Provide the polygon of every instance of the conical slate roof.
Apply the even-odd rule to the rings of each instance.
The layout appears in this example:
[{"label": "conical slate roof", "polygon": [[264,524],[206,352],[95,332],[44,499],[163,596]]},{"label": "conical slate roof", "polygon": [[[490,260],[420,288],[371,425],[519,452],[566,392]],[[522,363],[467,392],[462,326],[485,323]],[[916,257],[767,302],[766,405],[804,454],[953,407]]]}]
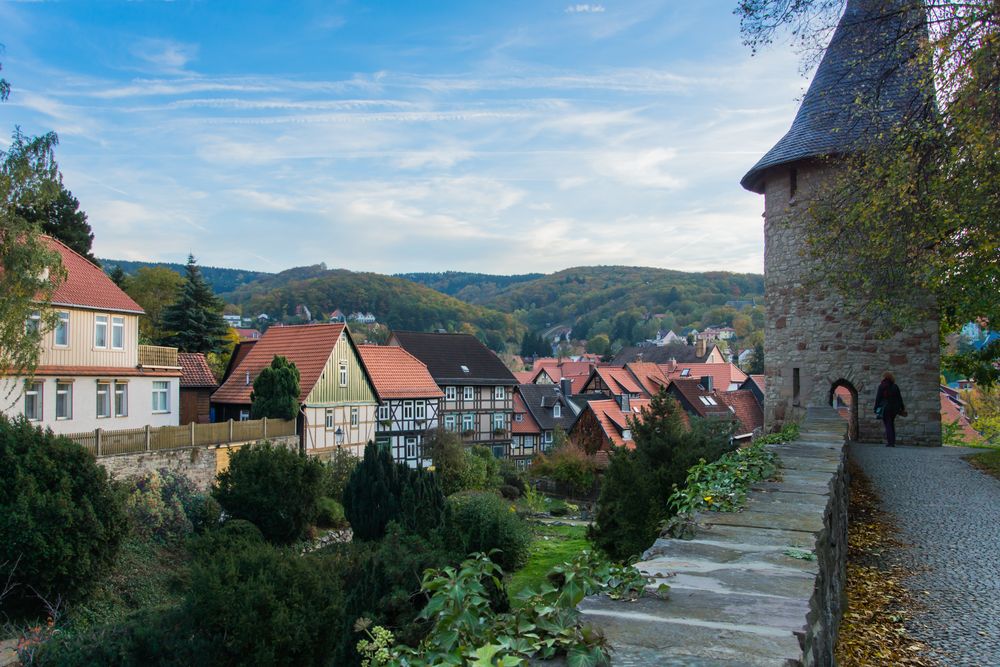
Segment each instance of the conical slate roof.
[{"label": "conical slate roof", "polygon": [[922,3],[917,0],[848,0],[845,11],[789,131],[741,180],[743,188],[760,193],[764,192],[763,172],[769,168],[805,159],[849,152],[863,142],[875,140],[880,131],[898,124],[925,107],[923,71],[913,64],[913,58],[926,34],[926,24]]}]

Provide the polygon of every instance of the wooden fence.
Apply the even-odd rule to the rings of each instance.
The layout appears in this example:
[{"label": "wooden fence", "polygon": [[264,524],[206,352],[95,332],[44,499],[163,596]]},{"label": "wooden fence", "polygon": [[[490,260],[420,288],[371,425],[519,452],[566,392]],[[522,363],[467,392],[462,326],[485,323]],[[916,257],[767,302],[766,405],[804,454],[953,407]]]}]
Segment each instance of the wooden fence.
[{"label": "wooden fence", "polygon": [[64,436],[83,446],[97,456],[103,456],[161,450],[246,442],[296,434],[296,420],[265,419],[258,420],[221,422],[206,424],[191,423],[185,426],[146,427],[120,430],[105,430],[99,429],[82,433],[68,434]]}]

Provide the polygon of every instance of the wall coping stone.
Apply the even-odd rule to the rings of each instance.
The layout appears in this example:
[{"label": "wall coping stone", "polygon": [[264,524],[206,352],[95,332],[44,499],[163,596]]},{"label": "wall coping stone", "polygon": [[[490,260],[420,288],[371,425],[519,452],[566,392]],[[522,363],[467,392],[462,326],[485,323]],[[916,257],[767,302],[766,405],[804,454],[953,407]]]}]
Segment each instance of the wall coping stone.
[{"label": "wall coping stone", "polygon": [[[635,566],[654,580],[648,587],[650,593],[631,605],[599,596],[588,597],[579,607],[586,621],[604,633],[612,648],[613,665],[660,665],[694,667],[738,665],[812,666],[833,664],[833,649],[843,604],[843,586],[846,565],[847,495],[845,423],[832,408],[809,408],[797,441],[771,447],[779,456],[782,466],[779,480],[753,484],[745,510],[736,513],[700,512],[694,516],[698,526],[692,540],[659,538]],[[651,595],[662,582],[672,587],[666,600]],[[817,558],[807,561],[785,553],[791,550],[812,552]]]}]

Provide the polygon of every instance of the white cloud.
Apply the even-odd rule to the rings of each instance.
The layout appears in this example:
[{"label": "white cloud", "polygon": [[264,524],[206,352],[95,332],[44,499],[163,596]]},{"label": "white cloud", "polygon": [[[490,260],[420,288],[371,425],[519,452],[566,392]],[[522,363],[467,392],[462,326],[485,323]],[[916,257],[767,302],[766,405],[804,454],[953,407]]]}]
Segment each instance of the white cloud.
[{"label": "white cloud", "polygon": [[677,189],[684,186],[685,181],[666,169],[676,159],[677,151],[671,148],[652,148],[654,149],[609,152],[596,156],[593,165],[595,170],[616,179],[620,183],[633,187],[665,189]]},{"label": "white cloud", "polygon": [[564,9],[565,13],[574,14],[584,13],[588,14],[605,13],[605,7],[600,4],[590,4],[584,3],[582,4],[571,4]]},{"label": "white cloud", "polygon": [[142,40],[133,47],[133,54],[157,70],[169,73],[182,73],[186,65],[197,57],[198,51],[198,45],[180,42],[168,39],[155,39],[151,38]]}]

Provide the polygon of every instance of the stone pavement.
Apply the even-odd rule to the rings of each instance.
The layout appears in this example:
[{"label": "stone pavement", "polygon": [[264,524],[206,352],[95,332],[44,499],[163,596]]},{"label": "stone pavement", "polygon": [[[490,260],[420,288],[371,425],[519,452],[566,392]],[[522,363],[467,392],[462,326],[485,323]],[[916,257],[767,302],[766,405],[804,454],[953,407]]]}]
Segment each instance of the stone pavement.
[{"label": "stone pavement", "polygon": [[973,468],[962,457],[982,450],[945,447],[936,448],[851,444],[851,457],[861,465],[882,501],[882,506],[899,529],[899,539],[908,545],[891,558],[913,575],[902,581],[920,604],[906,623],[914,638],[928,643],[943,666],[1000,666],[1000,481]]},{"label": "stone pavement", "polygon": [[666,600],[649,595],[633,603],[616,602],[603,597],[589,597],[579,606],[587,622],[604,633],[613,648],[612,664],[698,667],[829,664],[832,651],[830,621],[839,611],[846,541],[846,477],[843,473],[844,423],[831,409],[814,413],[810,408],[810,417],[797,442],[774,447],[782,462],[781,481],[755,484],[744,511],[735,513],[706,512],[696,515],[699,526],[693,540],[658,539],[635,567],[653,577],[652,590],[664,582],[672,588]]}]

